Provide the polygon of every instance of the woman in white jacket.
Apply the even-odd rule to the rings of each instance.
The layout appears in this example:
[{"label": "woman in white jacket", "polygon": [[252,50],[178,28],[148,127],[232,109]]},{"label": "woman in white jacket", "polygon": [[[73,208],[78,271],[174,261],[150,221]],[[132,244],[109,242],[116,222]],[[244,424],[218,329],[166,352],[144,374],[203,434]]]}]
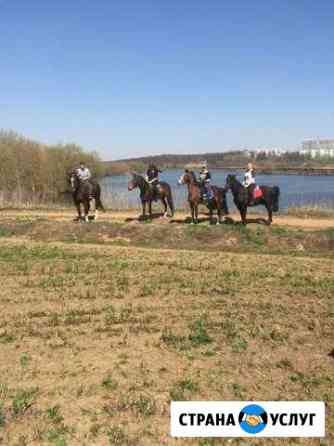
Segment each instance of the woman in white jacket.
[{"label": "woman in white jacket", "polygon": [[248,163],[246,173],[245,171],[243,184],[246,189],[247,189],[248,193],[248,197],[249,205],[253,204],[254,198],[254,190],[256,186],[255,173],[254,167],[253,167],[252,163]]}]

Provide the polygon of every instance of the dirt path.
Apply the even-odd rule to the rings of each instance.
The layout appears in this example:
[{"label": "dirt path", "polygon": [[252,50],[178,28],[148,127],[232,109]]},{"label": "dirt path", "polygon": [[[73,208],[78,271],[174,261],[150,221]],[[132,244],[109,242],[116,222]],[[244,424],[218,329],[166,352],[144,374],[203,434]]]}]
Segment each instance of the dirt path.
[{"label": "dirt path", "polygon": [[[74,211],[66,209],[54,210],[22,210],[2,210],[0,213],[0,220],[24,219],[29,218],[41,218],[56,221],[70,221],[75,215]],[[304,218],[286,215],[280,215],[275,217],[274,218],[274,225],[285,226],[307,229],[324,229],[334,227],[334,219],[328,218]],[[105,213],[99,213],[99,218],[104,221],[116,221],[120,222],[128,220],[134,220],[139,216],[139,211],[131,210],[127,211],[109,211]],[[189,216],[189,214],[184,212],[177,212],[174,217],[175,220],[182,220]],[[248,215],[251,221],[260,218],[264,218],[265,214],[253,214],[254,213]],[[240,220],[239,214],[233,213],[230,216],[236,221]],[[158,218],[154,220],[157,223],[161,223],[167,221],[164,219]],[[204,216],[206,214],[200,214]]]}]

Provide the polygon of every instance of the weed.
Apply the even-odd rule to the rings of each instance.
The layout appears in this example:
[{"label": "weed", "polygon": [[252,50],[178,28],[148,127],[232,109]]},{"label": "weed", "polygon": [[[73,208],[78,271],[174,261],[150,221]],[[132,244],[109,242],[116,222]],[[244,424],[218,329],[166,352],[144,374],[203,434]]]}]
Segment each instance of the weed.
[{"label": "weed", "polygon": [[166,328],[163,331],[160,339],[163,342],[169,347],[171,347],[177,350],[183,351],[189,348],[186,337],[173,334],[170,329]]},{"label": "weed", "polygon": [[178,401],[187,400],[193,393],[198,391],[200,389],[199,388],[198,384],[189,379],[185,379],[175,383],[170,391],[170,396],[172,401]]},{"label": "weed", "polygon": [[57,424],[62,422],[64,419],[62,415],[60,415],[60,407],[57,405],[47,409],[46,412],[47,417],[53,422]]},{"label": "weed", "polygon": [[116,427],[112,427],[107,431],[107,435],[109,442],[110,446],[125,446],[128,442],[128,438],[124,431],[123,427],[121,426],[114,426]]},{"label": "weed", "polygon": [[5,426],[6,418],[3,406],[0,402],[0,428]]},{"label": "weed", "polygon": [[118,387],[118,383],[112,379],[111,375],[109,375],[105,377],[102,382],[102,386],[109,390],[114,390]]},{"label": "weed", "polygon": [[232,351],[235,353],[239,353],[246,350],[248,346],[248,342],[243,338],[238,336],[234,338],[231,345],[232,347]]},{"label": "weed", "polygon": [[14,416],[18,416],[22,415],[31,407],[34,402],[38,389],[34,388],[35,389],[21,389],[16,392],[13,398],[12,407]]},{"label": "weed", "polygon": [[20,357],[20,362],[21,366],[23,369],[27,368],[28,365],[31,359],[28,353],[22,353]]},{"label": "weed", "polygon": [[135,399],[131,401],[131,407],[135,408],[136,412],[141,415],[143,416],[147,416],[152,415],[155,413],[156,409],[155,401],[151,398],[144,395],[140,395],[139,398]]},{"label": "weed", "polygon": [[205,326],[205,322],[201,319],[198,320],[196,320],[192,325],[191,323],[190,330],[189,339],[192,345],[192,346],[197,347],[201,345],[205,345],[210,343],[213,341],[212,340],[208,334]]},{"label": "weed", "polygon": [[11,343],[15,341],[15,336],[9,333],[5,332],[5,333],[0,334],[0,343],[4,344]]}]

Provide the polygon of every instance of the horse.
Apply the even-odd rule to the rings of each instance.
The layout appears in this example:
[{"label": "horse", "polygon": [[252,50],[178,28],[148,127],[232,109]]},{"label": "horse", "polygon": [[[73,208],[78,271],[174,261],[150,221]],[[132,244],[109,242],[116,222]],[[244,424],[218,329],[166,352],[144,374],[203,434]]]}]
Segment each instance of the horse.
[{"label": "horse", "polygon": [[129,181],[128,186],[128,190],[131,191],[135,189],[135,188],[139,188],[140,192],[140,197],[142,205],[142,218],[146,218],[146,206],[148,202],[149,213],[149,217],[152,218],[152,202],[160,200],[164,206],[164,217],[168,217],[168,206],[171,213],[171,217],[175,216],[174,215],[174,205],[173,201],[171,188],[169,184],[165,182],[159,182],[154,191],[152,186],[146,181],[144,177],[138,174],[133,172],[132,175],[132,180]]},{"label": "horse", "polygon": [[262,196],[258,198],[255,198],[253,202],[249,205],[249,197],[248,190],[237,180],[236,176],[229,174],[226,179],[226,190],[231,190],[233,196],[234,202],[240,213],[241,217],[242,224],[247,224],[246,216],[247,214],[247,208],[250,206],[254,206],[263,205],[266,207],[268,214],[268,219],[267,224],[271,225],[272,221],[272,216],[273,212],[278,212],[279,206],[280,188],[276,186],[271,187],[263,185],[259,186],[262,193]]},{"label": "horse", "polygon": [[84,208],[84,219],[87,223],[89,220],[90,203],[93,198],[95,201],[95,206],[94,219],[97,220],[98,214],[98,208],[105,212],[105,209],[102,203],[101,198],[101,188],[97,181],[81,181],[78,176],[76,171],[72,171],[69,175],[69,180],[71,185],[72,191],[72,195],[74,203],[77,209],[78,214],[77,221],[82,220],[81,203]]},{"label": "horse", "polygon": [[217,224],[223,223],[223,215],[228,215],[228,210],[226,198],[226,194],[224,189],[213,185],[211,187],[213,198],[209,199],[206,201],[203,200],[201,194],[201,187],[196,178],[195,173],[186,169],[184,174],[179,178],[179,184],[186,184],[188,188],[188,201],[190,206],[191,212],[192,224],[198,224],[198,208],[199,204],[205,204],[209,210],[210,216],[210,221],[212,225],[214,222],[213,215],[213,211],[217,209],[218,220]]}]

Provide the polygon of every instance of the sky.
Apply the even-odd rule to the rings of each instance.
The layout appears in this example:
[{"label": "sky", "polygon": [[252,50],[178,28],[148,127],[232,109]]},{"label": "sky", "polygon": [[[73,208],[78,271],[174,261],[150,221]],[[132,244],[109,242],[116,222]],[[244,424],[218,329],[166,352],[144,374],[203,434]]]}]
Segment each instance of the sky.
[{"label": "sky", "polygon": [[0,0],[0,128],[15,130],[23,135],[45,143],[77,143],[90,150],[96,150],[107,160],[164,153],[195,153],[236,149],[267,147],[298,148],[303,139],[318,137],[334,137],[334,0],[205,0],[49,0]]}]

